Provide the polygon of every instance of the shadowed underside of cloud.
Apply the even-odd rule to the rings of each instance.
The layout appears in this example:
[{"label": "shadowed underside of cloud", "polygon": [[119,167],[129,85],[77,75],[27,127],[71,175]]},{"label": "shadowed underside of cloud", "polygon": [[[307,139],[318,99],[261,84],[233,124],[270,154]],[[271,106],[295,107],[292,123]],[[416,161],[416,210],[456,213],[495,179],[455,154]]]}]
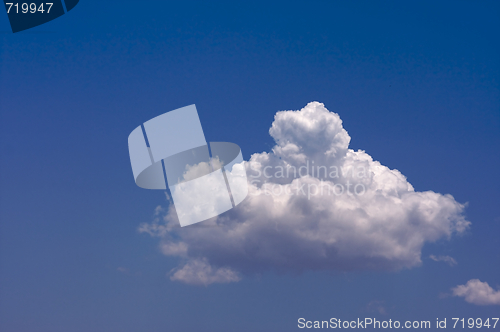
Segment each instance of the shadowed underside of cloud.
[{"label": "shadowed underside of cloud", "polygon": [[181,258],[182,264],[170,274],[172,280],[193,284],[206,284],[239,281],[241,276],[267,271],[299,273],[308,270],[352,271],[357,270],[396,270],[418,266],[421,262],[421,250],[424,244],[464,232],[469,226],[463,215],[464,205],[460,204],[450,195],[444,195],[430,191],[416,192],[399,171],[389,169],[362,150],[355,151],[348,148],[350,138],[338,114],[328,111],[322,103],[312,102],[299,111],[281,111],[276,114],[270,132],[276,143],[271,152],[256,153],[244,164],[249,180],[249,196],[237,207],[219,216],[196,225],[180,228],[173,203],[166,211],[157,208],[154,222],[140,225],[139,230],[161,238],[160,248],[164,254]]},{"label": "shadowed underside of cloud", "polygon": [[464,285],[460,285],[452,289],[453,295],[455,296],[464,297],[466,302],[478,305],[500,305],[500,290],[496,291],[486,282],[482,282],[477,279],[471,279]]}]

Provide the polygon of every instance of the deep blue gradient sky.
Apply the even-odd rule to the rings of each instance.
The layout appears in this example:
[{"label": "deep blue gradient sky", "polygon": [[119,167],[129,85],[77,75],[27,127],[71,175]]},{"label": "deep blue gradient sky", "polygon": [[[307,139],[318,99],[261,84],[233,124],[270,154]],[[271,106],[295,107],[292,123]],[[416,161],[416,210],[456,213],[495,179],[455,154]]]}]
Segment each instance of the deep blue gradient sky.
[{"label": "deep blue gradient sky", "polygon": [[[0,330],[5,332],[156,331],[295,331],[298,317],[310,319],[373,317],[415,320],[458,317],[498,317],[499,307],[468,304],[463,298],[442,296],[451,288],[475,278],[488,282],[495,290],[500,284],[500,51],[500,4],[493,1],[412,2],[341,1],[233,2],[96,1],[82,0],[71,12],[51,22],[25,32],[11,34],[6,14],[0,14],[0,121],[1,125],[0,230]],[[345,273],[309,272],[299,275],[278,275],[271,273],[244,279],[237,283],[196,287],[170,281],[166,275],[178,262],[160,254],[157,240],[137,231],[139,223],[151,221],[155,206],[168,204],[162,191],[142,190],[134,184],[127,148],[127,136],[138,125],[158,115],[189,104],[196,104],[207,140],[235,142],[241,147],[246,160],[255,152],[269,151],[274,144],[268,131],[277,110],[298,110],[316,100],[340,115],[352,139],[351,148],[362,149],[386,166],[400,170],[417,190],[452,194],[459,203],[469,202],[465,214],[473,225],[466,235],[426,245],[422,251],[423,266],[397,272],[367,272]],[[454,267],[428,259],[430,254],[453,256],[459,263]],[[384,305],[387,316],[371,310],[370,302]]]}]

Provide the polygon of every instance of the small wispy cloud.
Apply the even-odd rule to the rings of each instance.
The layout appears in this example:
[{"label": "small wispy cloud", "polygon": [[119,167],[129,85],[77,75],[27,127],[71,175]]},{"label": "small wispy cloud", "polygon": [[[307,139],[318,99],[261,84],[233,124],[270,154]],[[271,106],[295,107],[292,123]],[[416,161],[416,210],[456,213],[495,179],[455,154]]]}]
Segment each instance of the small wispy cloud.
[{"label": "small wispy cloud", "polygon": [[384,301],[383,301],[374,300],[369,303],[368,304],[366,308],[368,312],[377,312],[382,315],[386,315],[387,313],[386,309],[384,305]]},{"label": "small wispy cloud", "polygon": [[238,273],[226,267],[224,268],[214,268],[204,259],[200,259],[196,260],[192,260],[182,267],[171,271],[172,274],[170,278],[173,281],[181,281],[188,284],[195,285],[206,285],[214,283],[225,283],[236,282],[240,280]]},{"label": "small wispy cloud", "polygon": [[437,262],[444,262],[448,264],[450,266],[454,266],[458,264],[456,260],[453,257],[441,255],[440,256],[430,255],[429,258]]},{"label": "small wispy cloud", "polygon": [[495,291],[487,282],[482,282],[478,279],[471,279],[464,285],[460,285],[452,289],[453,295],[455,296],[464,297],[466,302],[478,305],[500,305],[500,290]]}]

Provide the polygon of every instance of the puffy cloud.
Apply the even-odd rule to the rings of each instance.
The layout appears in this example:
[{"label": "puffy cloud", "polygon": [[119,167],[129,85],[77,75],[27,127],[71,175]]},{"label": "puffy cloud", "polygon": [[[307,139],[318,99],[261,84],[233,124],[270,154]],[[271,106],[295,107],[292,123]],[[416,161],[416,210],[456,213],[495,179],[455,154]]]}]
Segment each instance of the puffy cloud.
[{"label": "puffy cloud", "polygon": [[431,242],[466,231],[470,223],[463,216],[464,205],[457,203],[451,195],[443,195],[432,191],[416,192],[403,174],[397,170],[386,167],[362,150],[355,151],[348,148],[350,138],[338,115],[327,110],[322,103],[312,102],[299,111],[282,111],[277,113],[269,132],[276,142],[271,152],[256,153],[244,164],[249,182],[249,196],[237,207],[219,216],[192,226],[180,228],[174,205],[170,204],[168,211],[157,210],[153,223],[141,225],[139,230],[161,238],[161,247],[164,254],[180,258],[185,264],[174,273],[171,279],[196,284],[238,281],[240,276],[269,271],[298,273],[308,270],[352,271],[357,270],[398,270],[421,265],[421,249],[426,242]]},{"label": "puffy cloud", "polygon": [[455,296],[464,297],[466,302],[478,305],[500,305],[500,290],[496,291],[486,282],[482,282],[477,279],[471,279],[464,285],[460,285],[452,289],[453,295]]},{"label": "puffy cloud", "polygon": [[441,261],[446,263],[451,266],[454,266],[458,264],[454,258],[453,257],[440,255],[440,256],[431,255],[428,257],[437,262],[439,262]]}]

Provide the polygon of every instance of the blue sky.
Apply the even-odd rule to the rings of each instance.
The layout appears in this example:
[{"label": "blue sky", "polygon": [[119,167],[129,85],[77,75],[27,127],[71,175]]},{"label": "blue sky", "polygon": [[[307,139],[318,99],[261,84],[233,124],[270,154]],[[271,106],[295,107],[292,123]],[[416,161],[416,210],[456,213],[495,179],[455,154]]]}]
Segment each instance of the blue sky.
[{"label": "blue sky", "polygon": [[[6,14],[0,16],[0,110],[1,114],[0,243],[0,326],[2,331],[297,331],[297,319],[326,320],[334,316],[343,320],[370,317],[397,320],[423,320],[498,317],[499,305],[476,305],[450,293],[452,288],[477,278],[497,291],[500,286],[500,212],[499,208],[500,80],[500,6],[495,2],[454,1],[437,3],[363,2],[214,2],[150,3],[81,1],[70,13],[34,29],[12,35]],[[163,192],[138,188],[133,181],[126,139],[134,128],[157,115],[195,103],[208,141],[237,142],[247,161],[253,153],[269,152],[275,144],[268,132],[277,111],[301,109],[314,100],[339,115],[351,138],[350,149],[361,149],[386,166],[404,174],[416,190],[450,194],[461,204],[467,203],[464,215],[472,226],[463,234],[422,246],[422,265],[398,271],[265,271],[243,276],[239,282],[196,286],[170,280],[167,273],[179,265],[179,258],[162,255],[158,240],[138,231],[140,224],[152,222],[156,206],[169,207]],[[430,259],[430,255],[453,257],[458,263],[455,267]]]}]

